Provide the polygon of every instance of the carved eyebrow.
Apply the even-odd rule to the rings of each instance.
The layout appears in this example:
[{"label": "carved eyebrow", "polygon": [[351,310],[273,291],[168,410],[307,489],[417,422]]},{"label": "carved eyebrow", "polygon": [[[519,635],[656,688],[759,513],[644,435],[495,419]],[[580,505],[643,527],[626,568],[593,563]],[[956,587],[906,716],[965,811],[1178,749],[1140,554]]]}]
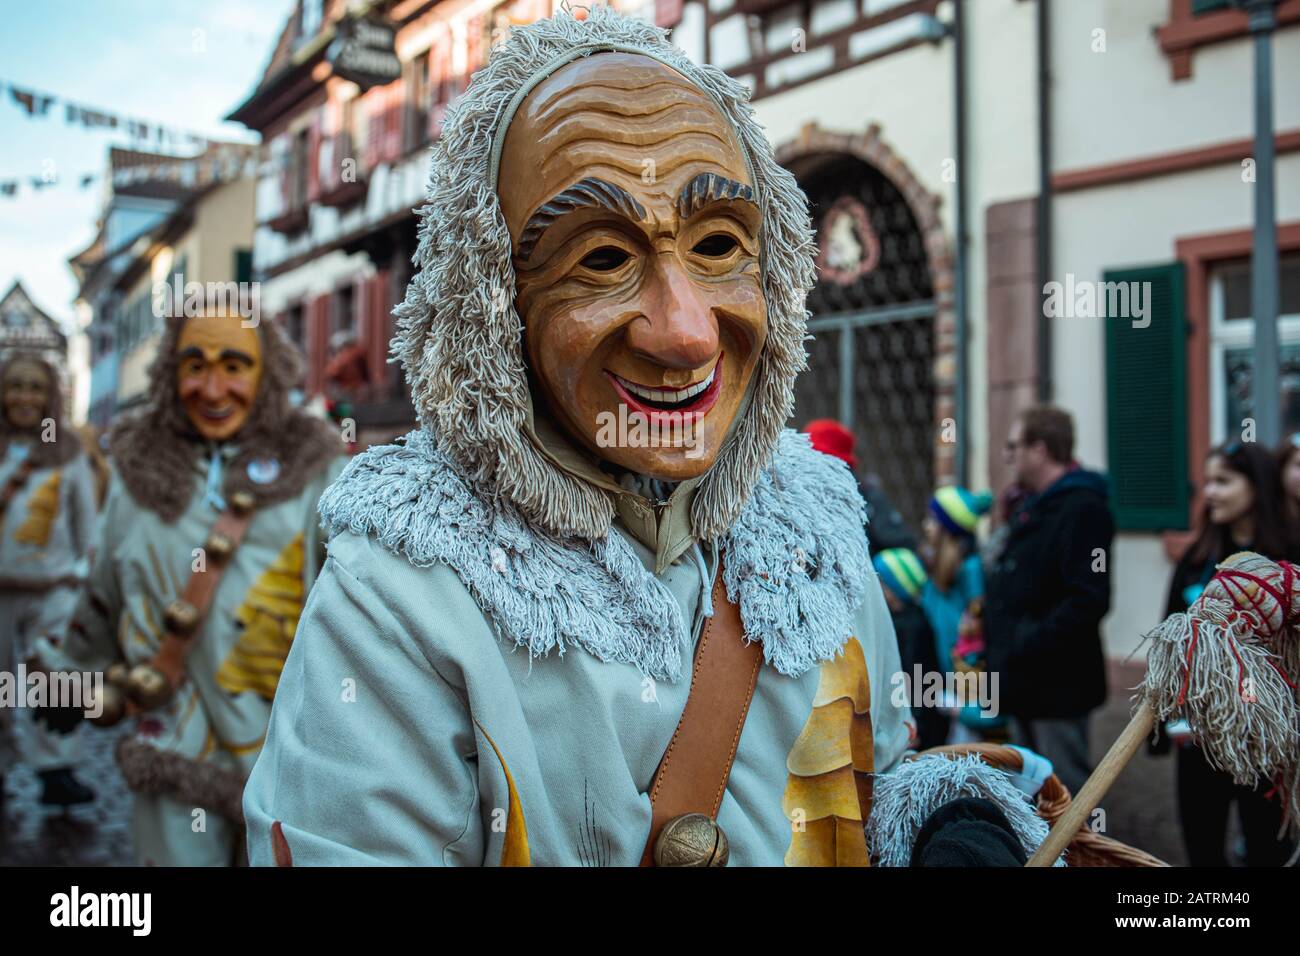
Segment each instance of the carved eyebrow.
[{"label": "carved eyebrow", "polygon": [[221,361],[237,361],[250,367],[254,365],[255,361],[251,355],[240,350],[228,348],[222,351],[219,357]]},{"label": "carved eyebrow", "polygon": [[600,179],[589,177],[569,186],[546,202],[530,217],[520,235],[518,256],[522,260],[527,260],[547,229],[565,215],[583,208],[594,207],[605,208],[619,213],[636,221],[643,221],[646,216],[645,209],[621,187]]},{"label": "carved eyebrow", "polygon": [[749,186],[711,172],[706,172],[698,175],[688,182],[681,192],[677,200],[677,209],[679,217],[686,219],[714,201],[737,199],[754,204],[754,190]]},{"label": "carved eyebrow", "polygon": [[[222,361],[232,360],[240,362],[250,367],[255,364],[253,357],[242,351],[236,349],[226,348],[220,354],[217,360]],[[206,361],[206,354],[198,346],[190,346],[178,353],[178,358],[183,359],[195,358]]]}]

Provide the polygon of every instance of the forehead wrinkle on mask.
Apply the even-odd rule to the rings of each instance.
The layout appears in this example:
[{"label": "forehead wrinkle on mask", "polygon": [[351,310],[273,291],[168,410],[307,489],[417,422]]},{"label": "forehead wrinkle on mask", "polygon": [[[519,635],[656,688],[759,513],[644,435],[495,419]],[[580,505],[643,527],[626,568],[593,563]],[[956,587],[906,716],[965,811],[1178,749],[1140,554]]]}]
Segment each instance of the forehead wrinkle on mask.
[{"label": "forehead wrinkle on mask", "polygon": [[[601,176],[603,171],[616,171],[624,184],[646,199],[683,184],[670,180],[683,164],[699,169],[714,165],[738,179],[750,180],[749,160],[738,135],[711,96],[671,68],[651,57],[600,54],[568,65],[542,80],[520,103],[519,114],[512,114],[502,137],[502,155],[520,156],[523,142],[529,142],[540,177],[521,179],[513,169],[508,172],[515,198],[510,216],[512,234],[557,193],[577,179]],[[647,167],[654,171],[650,182],[644,177]]]},{"label": "forehead wrinkle on mask", "polygon": [[592,142],[607,147],[655,147],[675,136],[689,134],[714,142],[712,149],[737,150],[733,142],[708,111],[694,106],[673,106],[657,113],[632,116],[611,113],[598,107],[585,108],[560,119],[544,128],[536,138],[539,150],[557,152],[577,143]]},{"label": "forehead wrinkle on mask", "polygon": [[647,83],[628,86],[602,80],[591,81],[575,86],[563,86],[553,92],[545,93],[534,111],[538,118],[544,119],[553,115],[562,116],[592,102],[599,105],[608,101],[610,96],[597,96],[598,93],[615,94],[634,93],[635,97],[622,112],[627,115],[654,113],[672,104],[713,106],[711,99],[699,91],[675,77],[656,74],[659,78]]}]

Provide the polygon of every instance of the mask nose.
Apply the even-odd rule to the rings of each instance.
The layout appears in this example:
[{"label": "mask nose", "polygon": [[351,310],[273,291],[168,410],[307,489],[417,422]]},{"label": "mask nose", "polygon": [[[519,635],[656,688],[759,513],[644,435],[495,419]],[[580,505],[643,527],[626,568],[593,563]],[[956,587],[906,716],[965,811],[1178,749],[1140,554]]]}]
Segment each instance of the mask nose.
[{"label": "mask nose", "polygon": [[702,368],[718,355],[719,343],[717,321],[696,285],[686,273],[674,255],[666,253],[655,258],[655,274],[649,287],[644,314],[629,326],[626,341],[629,348],[651,362],[670,369],[691,370]]},{"label": "mask nose", "polygon": [[201,398],[210,403],[215,403],[219,401],[225,396],[226,388],[221,376],[216,370],[209,370],[204,377],[200,393]]}]

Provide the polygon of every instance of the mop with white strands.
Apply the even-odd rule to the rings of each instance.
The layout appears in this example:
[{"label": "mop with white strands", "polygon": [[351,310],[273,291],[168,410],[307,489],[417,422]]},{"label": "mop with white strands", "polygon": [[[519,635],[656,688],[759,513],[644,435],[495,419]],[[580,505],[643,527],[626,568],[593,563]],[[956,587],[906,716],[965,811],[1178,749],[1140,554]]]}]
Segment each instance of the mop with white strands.
[{"label": "mop with white strands", "polygon": [[1052,865],[1158,722],[1180,716],[1188,722],[1209,764],[1230,774],[1236,784],[1254,787],[1264,780],[1273,784],[1273,793],[1283,804],[1283,831],[1300,832],[1300,654],[1300,570],[1285,562],[1275,563],[1251,552],[1238,552],[1217,566],[1215,577],[1186,613],[1173,614],[1143,639],[1150,642],[1147,672],[1135,698],[1137,706],[1131,721],[1026,865],[1036,867]]}]

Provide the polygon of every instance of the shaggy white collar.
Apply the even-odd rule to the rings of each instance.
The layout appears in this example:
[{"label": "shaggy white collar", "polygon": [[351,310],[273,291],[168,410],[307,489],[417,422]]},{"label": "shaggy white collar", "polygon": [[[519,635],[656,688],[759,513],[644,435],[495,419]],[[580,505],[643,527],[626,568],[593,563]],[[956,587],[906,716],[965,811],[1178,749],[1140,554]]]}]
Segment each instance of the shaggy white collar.
[{"label": "shaggy white collar", "polygon": [[[673,595],[641,562],[625,539],[611,532],[593,542],[579,537],[559,538],[534,527],[510,504],[477,496],[426,432],[417,429],[401,445],[377,446],[356,457],[320,500],[320,513],[330,534],[345,530],[369,536],[418,567],[443,562],[454,570],[503,637],[539,656],[580,647],[603,661],[628,663],[656,679],[674,681],[682,675],[691,637]],[[852,618],[873,576],[864,527],[864,506],[853,477],[843,463],[813,450],[806,437],[787,430],[781,435],[773,462],[761,475],[739,517],[718,542],[726,555],[725,582],[730,599],[739,602],[747,637],[762,642],[766,662],[784,675],[797,676],[837,654],[852,631]]]}]

